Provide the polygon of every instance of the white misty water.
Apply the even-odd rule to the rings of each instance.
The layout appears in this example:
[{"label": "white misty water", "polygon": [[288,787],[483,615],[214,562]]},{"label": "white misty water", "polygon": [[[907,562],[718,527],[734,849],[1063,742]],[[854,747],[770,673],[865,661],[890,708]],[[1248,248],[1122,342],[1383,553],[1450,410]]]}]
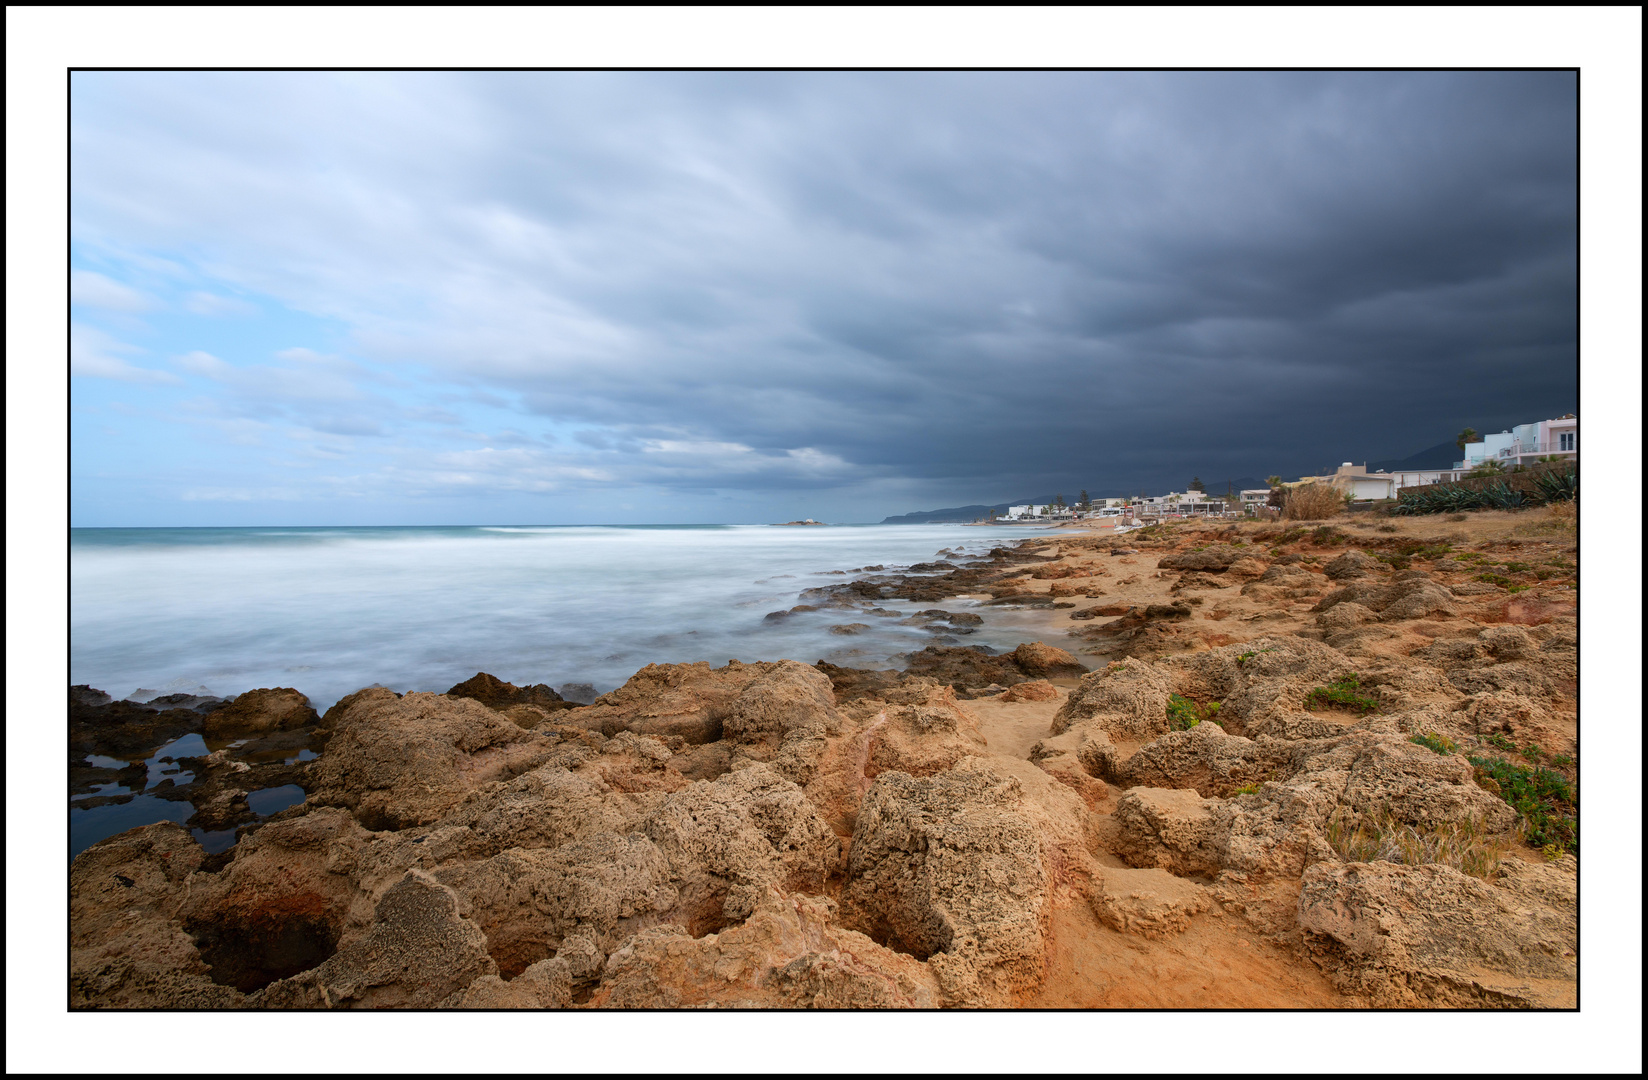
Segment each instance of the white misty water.
[{"label": "white misty water", "polygon": [[[256,687],[294,686],[323,710],[345,694],[375,683],[400,691],[442,691],[482,670],[515,684],[587,682],[610,691],[647,663],[791,659],[883,668],[891,655],[928,644],[933,635],[894,620],[829,609],[764,623],[766,613],[798,604],[801,589],[851,578],[820,573],[880,564],[892,569],[934,559],[940,547],[982,554],[997,544],[1044,532],[1034,528],[938,526],[157,529],[76,529],[71,532],[71,680],[123,698],[139,690],[206,689],[228,696]],[[1008,649],[1031,637],[1026,615],[984,608],[985,626],[960,642]],[[886,603],[893,610],[972,609],[964,600],[938,604]],[[831,634],[830,625],[867,622],[871,630],[850,636]]]}]

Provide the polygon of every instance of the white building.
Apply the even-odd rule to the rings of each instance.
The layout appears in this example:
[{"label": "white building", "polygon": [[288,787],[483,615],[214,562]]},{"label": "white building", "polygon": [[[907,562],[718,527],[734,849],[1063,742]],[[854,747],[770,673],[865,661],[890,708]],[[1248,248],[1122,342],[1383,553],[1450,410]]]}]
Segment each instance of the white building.
[{"label": "white building", "polygon": [[1543,457],[1577,458],[1577,417],[1571,413],[1559,418],[1520,425],[1497,434],[1485,436],[1481,441],[1465,444],[1464,459],[1455,463],[1454,470],[1469,470],[1491,460],[1507,467],[1530,464]]}]

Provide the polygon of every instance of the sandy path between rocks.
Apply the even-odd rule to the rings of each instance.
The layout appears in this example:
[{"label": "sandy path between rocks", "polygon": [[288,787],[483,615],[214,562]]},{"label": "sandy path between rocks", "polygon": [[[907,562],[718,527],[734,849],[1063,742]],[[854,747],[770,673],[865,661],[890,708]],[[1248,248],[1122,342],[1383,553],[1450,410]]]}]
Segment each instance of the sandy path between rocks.
[{"label": "sandy path between rocks", "polygon": [[[1055,890],[1046,978],[1017,1004],[1029,1008],[1338,1008],[1348,1004],[1324,975],[1277,944],[1266,941],[1241,919],[1226,914],[1217,906],[1193,918],[1189,930],[1161,941],[1115,931],[1101,923],[1079,891]],[[1065,787],[1029,760],[1030,748],[1050,734],[1051,721],[1077,680],[1056,680],[1060,691],[1053,701],[1008,703],[990,697],[962,702],[960,706],[975,717],[986,740],[992,765],[1020,780],[1027,795],[1050,813],[1091,815],[1083,824],[1096,868],[1126,866],[1103,846],[1116,793],[1091,812]]]}]

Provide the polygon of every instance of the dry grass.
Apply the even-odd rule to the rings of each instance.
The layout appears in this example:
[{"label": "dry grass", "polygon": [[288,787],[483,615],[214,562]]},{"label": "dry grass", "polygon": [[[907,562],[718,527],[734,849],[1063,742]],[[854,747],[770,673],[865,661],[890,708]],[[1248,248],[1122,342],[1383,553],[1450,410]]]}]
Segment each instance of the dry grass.
[{"label": "dry grass", "polygon": [[1539,510],[1527,512],[1521,515],[1524,520],[1512,531],[1516,536],[1550,536],[1565,537],[1577,534],[1578,516],[1578,500],[1549,503]]},{"label": "dry grass", "polygon": [[1320,484],[1308,484],[1288,491],[1283,517],[1290,521],[1317,521],[1336,516],[1344,510],[1343,496],[1331,486]]},{"label": "dry grass", "polygon": [[1477,819],[1416,826],[1397,821],[1387,810],[1359,816],[1341,808],[1328,820],[1327,835],[1328,843],[1343,859],[1355,862],[1385,861],[1408,865],[1431,863],[1445,865],[1477,878],[1489,878],[1496,872],[1504,852],[1515,842],[1513,837],[1490,837]]}]

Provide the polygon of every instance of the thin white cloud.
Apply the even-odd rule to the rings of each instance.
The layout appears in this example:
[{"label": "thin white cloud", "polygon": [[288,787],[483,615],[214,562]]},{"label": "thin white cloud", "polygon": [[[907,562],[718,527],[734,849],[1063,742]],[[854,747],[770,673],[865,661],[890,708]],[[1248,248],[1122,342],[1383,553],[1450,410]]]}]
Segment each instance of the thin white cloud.
[{"label": "thin white cloud", "polygon": [[191,373],[215,379],[224,379],[233,369],[231,365],[207,352],[196,350],[175,359],[174,364],[178,367]]},{"label": "thin white cloud", "polygon": [[254,305],[242,300],[200,291],[191,292],[185,299],[183,307],[191,313],[208,317],[243,317],[256,314],[259,309]]},{"label": "thin white cloud", "polygon": [[174,374],[133,366],[119,354],[139,354],[145,351],[135,346],[122,342],[99,330],[78,324],[70,324],[70,370],[73,375],[139,383],[177,383],[182,381]]},{"label": "thin white cloud", "polygon": [[141,312],[157,305],[154,299],[148,295],[94,271],[72,270],[70,276],[70,300],[76,305],[130,313]]}]

